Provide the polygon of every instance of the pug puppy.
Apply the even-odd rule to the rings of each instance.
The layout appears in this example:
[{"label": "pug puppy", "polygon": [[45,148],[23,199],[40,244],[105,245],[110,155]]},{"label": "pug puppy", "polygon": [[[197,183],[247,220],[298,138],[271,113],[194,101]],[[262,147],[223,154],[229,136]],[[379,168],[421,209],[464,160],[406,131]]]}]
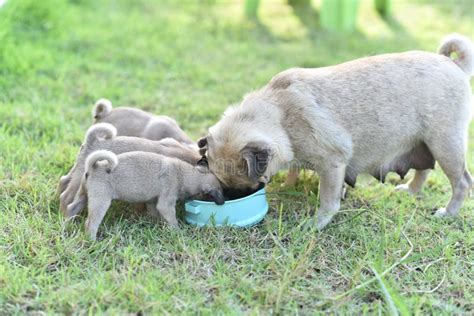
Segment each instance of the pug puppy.
[{"label": "pug puppy", "polygon": [[124,107],[113,108],[111,101],[107,99],[99,99],[95,104],[93,110],[93,115],[94,123],[109,123],[116,127],[118,136],[128,136],[139,137],[154,140],[160,140],[166,138],[173,138],[180,142],[187,144],[194,145],[195,143],[179,126],[175,120],[167,116],[153,114],[136,108]]},{"label": "pug puppy", "polygon": [[65,187],[60,196],[60,209],[67,218],[72,217],[67,211],[67,207],[73,200],[80,186],[81,179],[84,173],[85,167],[85,162],[88,155],[97,150],[109,150],[116,154],[120,154],[125,152],[138,151],[150,152],[180,159],[191,165],[196,165],[201,158],[197,150],[187,145],[170,138],[163,139],[159,141],[154,141],[147,139],[135,137],[119,136],[116,135],[117,131],[113,125],[106,123],[98,123],[89,128],[87,132],[83,143],[77,156],[76,162],[67,175],[61,178],[59,187],[63,186]]},{"label": "pug puppy", "polygon": [[[437,53],[415,51],[362,58],[335,66],[312,69],[294,68],[278,74],[263,88],[247,95],[239,106],[229,108],[218,123],[211,127],[207,136],[198,142],[202,153],[206,154],[211,171],[216,175],[225,187],[236,188],[256,187],[260,181],[266,181],[280,169],[296,164],[316,171],[320,178],[320,205],[317,215],[317,226],[320,230],[327,225],[340,208],[341,191],[345,182],[354,187],[359,173],[368,173],[383,181],[388,172],[395,171],[403,178],[409,169],[416,169],[414,179],[397,188],[412,193],[419,192],[436,160],[451,183],[452,195],[448,205],[436,211],[437,216],[457,215],[474,181],[466,168],[466,154],[468,127],[472,114],[470,79],[473,69],[474,50],[469,39],[455,33],[444,40]],[[450,58],[454,52],[458,58]]]},{"label": "pug puppy", "polygon": [[149,209],[155,209],[166,221],[170,226],[178,226],[175,205],[178,200],[205,195],[210,195],[218,205],[224,204],[224,197],[221,186],[217,178],[206,169],[199,166],[193,166],[179,159],[147,152],[128,152],[117,155],[110,151],[104,150],[98,150],[89,155],[85,163],[85,173],[81,183],[81,187],[74,200],[68,207],[68,213],[73,216],[84,207],[87,200],[88,204],[88,216],[86,222],[86,230],[91,238],[95,240],[98,228],[112,201],[116,199],[131,202],[146,202]]},{"label": "pug puppy", "polygon": [[[103,98],[97,101],[94,106],[92,111],[93,115],[94,124],[103,123],[108,123],[116,127],[116,136],[127,136],[144,138],[152,140],[160,140],[170,138],[187,145],[197,151],[196,143],[182,130],[174,119],[166,116],[157,116],[151,113],[146,112],[142,110],[126,107],[113,108],[111,101]],[[69,171],[69,173],[61,177],[57,189],[57,194],[61,195],[67,188],[72,179],[72,175]]]}]

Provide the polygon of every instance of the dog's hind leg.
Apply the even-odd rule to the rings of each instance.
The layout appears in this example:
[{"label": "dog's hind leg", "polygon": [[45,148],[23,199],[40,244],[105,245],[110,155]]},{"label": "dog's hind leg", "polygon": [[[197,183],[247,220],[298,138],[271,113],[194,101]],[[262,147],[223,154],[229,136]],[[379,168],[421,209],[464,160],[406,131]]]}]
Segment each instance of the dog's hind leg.
[{"label": "dog's hind leg", "polygon": [[398,185],[395,189],[397,191],[402,191],[407,192],[414,195],[420,192],[431,170],[430,169],[427,169],[423,170],[416,170],[415,173],[414,177],[407,183]]},{"label": "dog's hind leg", "polygon": [[85,183],[82,181],[80,186],[75,196],[73,201],[68,205],[64,213],[64,214],[67,220],[75,216],[81,212],[84,208],[87,203],[87,192],[85,188]]},{"label": "dog's hind leg", "polygon": [[73,166],[67,174],[61,177],[57,188],[57,195],[61,195],[67,188],[72,179],[72,175],[73,175],[77,167],[77,164],[74,164]]},{"label": "dog's hind leg", "polygon": [[72,203],[79,189],[80,189],[81,181],[73,178],[70,182],[67,187],[61,194],[59,198],[60,202],[60,210],[65,216],[67,212],[67,207]]},{"label": "dog's hind leg", "polygon": [[470,173],[469,173],[467,169],[466,170],[464,174],[464,178],[465,177],[467,182],[471,184],[468,190],[468,194],[467,195],[468,197],[472,197],[472,191],[474,188],[474,179]]},{"label": "dog's hind leg", "polygon": [[86,193],[82,194],[79,191],[74,200],[67,208],[65,215],[66,219],[70,219],[76,216],[82,211],[87,203],[87,197]]},{"label": "dog's hind leg", "polygon": [[465,161],[466,143],[465,139],[468,135],[459,133],[452,135],[438,135],[428,146],[434,157],[438,162],[443,171],[449,179],[452,189],[452,196],[447,206],[438,210],[435,215],[439,217],[446,216],[453,216],[457,215],[472,185],[472,180],[471,176],[467,170]]},{"label": "dog's hind leg", "polygon": [[66,175],[61,177],[59,182],[57,190],[57,194],[59,195],[66,190],[67,187],[70,182],[72,177],[68,174]]},{"label": "dog's hind leg", "polygon": [[59,202],[60,211],[65,215],[66,215],[68,206],[72,201],[75,195],[76,194],[72,188],[72,184],[66,188],[60,195],[59,200],[60,204]]},{"label": "dog's hind leg", "polygon": [[111,199],[107,197],[101,196],[88,196],[88,216],[85,225],[85,229],[89,236],[92,240],[96,240],[98,228],[104,217],[111,203]]}]

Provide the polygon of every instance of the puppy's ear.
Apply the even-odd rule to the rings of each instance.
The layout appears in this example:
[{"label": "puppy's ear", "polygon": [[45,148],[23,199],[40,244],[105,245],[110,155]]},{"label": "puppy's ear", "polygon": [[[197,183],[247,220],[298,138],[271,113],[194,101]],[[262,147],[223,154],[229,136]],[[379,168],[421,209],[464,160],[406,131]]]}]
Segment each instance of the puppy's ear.
[{"label": "puppy's ear", "polygon": [[209,194],[217,205],[222,205],[225,203],[225,199],[223,194],[221,190],[216,189],[212,189],[209,193]]},{"label": "puppy's ear", "polygon": [[247,176],[254,181],[258,181],[261,176],[263,176],[268,166],[270,155],[270,151],[266,143],[248,143],[241,152],[241,155],[244,160],[246,164],[247,170]]}]

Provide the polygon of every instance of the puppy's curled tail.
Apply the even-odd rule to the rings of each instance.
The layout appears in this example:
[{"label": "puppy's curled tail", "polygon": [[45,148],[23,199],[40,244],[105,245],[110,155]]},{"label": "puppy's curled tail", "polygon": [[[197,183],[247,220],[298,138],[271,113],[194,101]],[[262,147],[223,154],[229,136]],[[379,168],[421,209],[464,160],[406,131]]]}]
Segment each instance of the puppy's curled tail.
[{"label": "puppy's curled tail", "polygon": [[111,101],[107,99],[103,98],[97,100],[94,106],[93,111],[93,119],[98,120],[102,119],[109,114],[112,110],[113,109]]},{"label": "puppy's curled tail", "polygon": [[86,135],[85,139],[85,143],[90,145],[100,139],[110,139],[116,137],[117,132],[116,128],[112,125],[108,123],[97,123],[90,127],[87,132]]},{"label": "puppy's curled tail", "polygon": [[451,55],[453,52],[457,54],[457,58],[451,59],[469,76],[472,76],[474,68],[474,48],[472,42],[466,37],[456,33],[448,36],[443,40],[438,50],[438,53],[446,56],[452,58]]},{"label": "puppy's curled tail", "polygon": [[106,160],[107,162],[106,171],[109,173],[113,171],[117,165],[118,164],[118,160],[117,155],[110,151],[104,150],[97,150],[99,151],[95,151],[88,156],[85,163],[86,167],[86,175],[90,173],[90,171],[96,168],[97,168],[97,162],[102,160]]}]

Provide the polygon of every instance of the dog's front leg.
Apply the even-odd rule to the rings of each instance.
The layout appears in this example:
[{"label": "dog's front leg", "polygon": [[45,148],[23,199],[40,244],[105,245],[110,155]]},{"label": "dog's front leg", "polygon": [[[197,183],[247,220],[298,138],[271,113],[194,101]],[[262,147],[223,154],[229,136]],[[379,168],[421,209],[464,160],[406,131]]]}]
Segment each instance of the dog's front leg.
[{"label": "dog's front leg", "polygon": [[317,212],[317,228],[320,229],[324,228],[332,219],[334,215],[339,211],[345,174],[346,164],[332,162],[324,165],[319,172],[320,180],[319,188],[320,206]]},{"label": "dog's front leg", "polygon": [[159,214],[156,208],[157,203],[156,200],[155,201],[151,201],[146,203],[146,211],[147,215],[153,218],[154,219],[159,219]]},{"label": "dog's front leg", "polygon": [[163,196],[158,198],[158,201],[156,205],[156,209],[157,209],[159,213],[170,226],[175,227],[179,227],[178,222],[176,216],[176,198],[173,198],[173,195],[169,196]]}]

